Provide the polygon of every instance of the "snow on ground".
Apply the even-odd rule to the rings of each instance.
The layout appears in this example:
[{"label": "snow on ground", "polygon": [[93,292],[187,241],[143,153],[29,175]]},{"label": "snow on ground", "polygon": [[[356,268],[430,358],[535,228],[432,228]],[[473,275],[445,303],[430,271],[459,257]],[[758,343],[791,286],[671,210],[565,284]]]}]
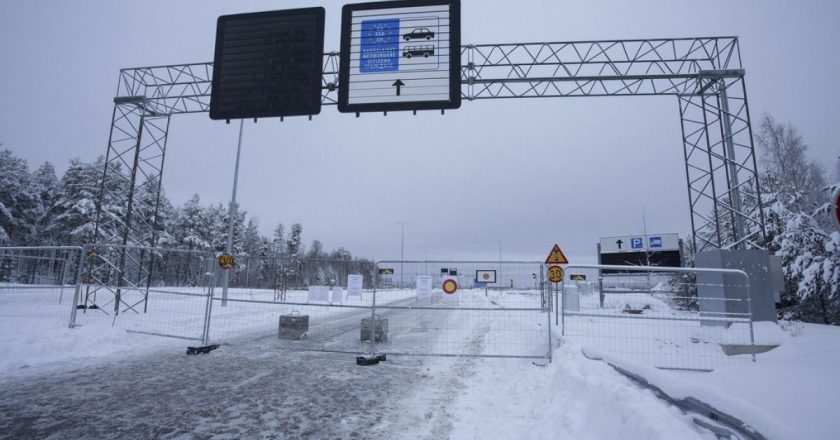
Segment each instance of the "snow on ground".
[{"label": "snow on ground", "polygon": [[578,346],[562,345],[555,350],[554,362],[544,367],[523,366],[521,361],[507,360],[479,360],[473,377],[466,380],[465,392],[452,404],[453,418],[459,422],[453,426],[452,438],[464,439],[487,438],[574,439],[715,439],[711,433],[696,428],[690,419],[675,408],[665,404],[650,392],[643,390],[623,377],[616,376],[614,370],[602,363],[582,358]]},{"label": "snow on ground", "polygon": [[[151,438],[430,438],[626,438],[631,439],[712,438],[699,432],[686,417],[602,364],[584,359],[578,350],[560,348],[555,363],[542,368],[527,360],[506,359],[393,357],[376,367],[357,367],[352,356],[332,353],[293,352],[279,349],[285,345],[274,333],[224,346],[207,356],[187,356],[169,349],[129,358],[114,357],[61,372],[2,379],[0,401],[0,433],[11,438]],[[464,345],[465,352],[482,353],[486,332],[477,326]],[[344,332],[357,336],[358,322],[345,326]],[[125,343],[152,337],[133,334]]]},{"label": "snow on ground", "polygon": [[[127,333],[125,328],[164,332],[191,330],[202,321],[205,298],[177,296],[158,297],[149,305],[170,311],[146,316],[125,313],[116,323],[100,312],[80,316],[81,328],[67,329],[69,308],[49,298],[50,317],[34,318],[0,313],[0,438],[123,438],[132,437],[261,438],[514,438],[635,439],[714,438],[695,427],[689,418],[601,362],[586,359],[579,348],[591,338],[555,334],[553,363],[541,367],[530,360],[389,356],[388,361],[374,367],[357,367],[351,354],[290,351],[289,347],[365,351],[367,344],[359,341],[359,319],[369,313],[368,298],[344,300],[345,308],[327,308],[305,304],[305,292],[290,292],[287,304],[233,302],[225,309],[214,300],[212,334],[223,346],[207,356],[184,356],[184,347],[197,342]],[[818,325],[792,326],[788,334],[760,324],[756,329],[756,342],[782,341],[782,347],[758,356],[758,363],[745,362],[718,368],[713,373],[682,373],[659,370],[613,357],[615,362],[642,375],[677,399],[691,395],[745,421],[770,438],[831,439],[840,427],[832,411],[840,406],[840,383],[833,369],[840,364],[840,329]],[[391,322],[393,340],[380,346],[380,350],[404,351],[407,347],[422,351],[446,350],[469,354],[496,353],[512,342],[505,331],[513,329],[530,338],[547,325],[546,314],[527,310],[509,316],[502,309],[540,303],[538,297],[527,292],[489,295],[463,291],[461,307],[491,306],[495,311],[450,312],[403,307],[417,303],[405,292],[382,294],[381,302],[395,307],[381,311]],[[310,338],[302,344],[277,339],[276,316],[293,311],[314,314]],[[249,301],[271,299],[273,292],[232,291],[231,298]],[[665,314],[664,303],[654,303],[651,313]],[[548,349],[546,340],[523,349]],[[521,321],[514,326],[502,325],[512,316]],[[458,330],[455,338],[445,330]]]},{"label": "snow on ground", "polygon": [[[91,363],[140,355],[164,349],[183,351],[187,345],[199,345],[203,327],[206,298],[189,289],[173,289],[166,291],[153,291],[150,295],[148,313],[123,312],[114,320],[110,308],[105,312],[97,310],[77,310],[77,328],[68,329],[71,309],[72,289],[42,288],[16,293],[10,290],[0,291],[0,363],[0,376],[22,376]],[[364,292],[362,298],[355,297],[343,300],[349,308],[326,307],[326,303],[307,305],[305,291],[289,291],[286,302],[268,304],[236,301],[235,300],[272,302],[273,292],[244,289],[231,289],[229,307],[221,307],[218,299],[214,300],[211,324],[211,342],[225,342],[257,333],[276,332],[278,315],[303,311],[324,320],[335,320],[349,314],[358,314],[360,309],[354,307],[370,305],[370,292]],[[176,336],[183,339],[137,336],[126,331],[142,331]],[[389,302],[398,301],[412,295],[405,292],[397,292],[389,295]],[[58,300],[60,293],[64,298],[60,305]]]},{"label": "snow on ground", "polygon": [[769,352],[758,355],[757,363],[728,366],[707,374],[686,373],[658,370],[609,356],[610,361],[644,377],[674,398],[680,399],[692,396],[745,421],[770,438],[789,439],[831,440],[838,438],[840,422],[837,418],[837,410],[840,406],[840,377],[837,373],[837,367],[840,363],[840,327],[811,324],[793,324],[789,332],[783,333],[770,324],[757,326],[757,341],[770,342],[774,340],[781,341],[781,346]]}]

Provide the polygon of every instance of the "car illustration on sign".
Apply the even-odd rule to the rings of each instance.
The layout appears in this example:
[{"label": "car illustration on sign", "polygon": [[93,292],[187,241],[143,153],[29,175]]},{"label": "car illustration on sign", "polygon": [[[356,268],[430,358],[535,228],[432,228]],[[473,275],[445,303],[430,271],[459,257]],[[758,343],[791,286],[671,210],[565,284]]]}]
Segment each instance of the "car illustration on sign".
[{"label": "car illustration on sign", "polygon": [[435,54],[433,45],[429,45],[427,46],[408,46],[403,49],[403,57],[407,58],[411,58],[414,56],[419,56],[428,57]]},{"label": "car illustration on sign", "polygon": [[403,38],[405,41],[409,41],[413,39],[422,39],[431,40],[435,34],[427,28],[415,28],[409,33],[403,35]]}]

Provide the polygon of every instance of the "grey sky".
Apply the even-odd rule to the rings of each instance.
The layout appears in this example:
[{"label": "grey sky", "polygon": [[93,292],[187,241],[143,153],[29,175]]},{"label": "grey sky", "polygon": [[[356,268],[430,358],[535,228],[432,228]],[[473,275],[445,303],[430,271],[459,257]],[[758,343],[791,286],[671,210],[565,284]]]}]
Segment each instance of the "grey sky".
[{"label": "grey sky", "polygon": [[[408,114],[367,114],[357,119],[328,106],[311,122],[303,118],[246,122],[239,196],[242,206],[260,220],[262,232],[269,234],[275,221],[303,223],[306,243],[318,237],[328,249],[344,246],[357,255],[384,258],[399,257],[400,220],[412,221],[405,227],[406,258],[498,258],[498,239],[506,258],[543,258],[556,241],[574,261],[592,261],[597,237],[641,232],[643,210],[650,231],[690,233],[677,103],[673,97],[623,97],[465,102],[457,112]],[[216,17],[223,14],[311,6],[326,7],[326,50],[338,50],[341,2],[321,0],[267,1],[3,1],[0,25],[2,76],[0,83],[0,141],[35,166],[48,159],[62,172],[71,156],[91,160],[105,151],[119,68],[212,60]],[[766,112],[801,129],[812,156],[831,170],[840,151],[840,98],[838,44],[840,40],[840,1],[573,2],[522,0],[515,2],[462,0],[462,40],[465,44],[724,35],[739,35],[753,122]],[[226,125],[203,114],[176,116],[170,129],[164,184],[169,197],[178,205],[197,192],[205,203],[229,201],[238,124]],[[433,133],[409,137],[420,125]]]}]

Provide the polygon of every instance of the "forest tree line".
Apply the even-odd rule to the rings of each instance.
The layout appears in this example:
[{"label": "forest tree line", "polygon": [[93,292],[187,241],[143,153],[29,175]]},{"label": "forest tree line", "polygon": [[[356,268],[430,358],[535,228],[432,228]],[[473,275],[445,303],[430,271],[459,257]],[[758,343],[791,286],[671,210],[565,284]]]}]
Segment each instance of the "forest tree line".
[{"label": "forest tree line", "polygon": [[[778,122],[765,115],[756,126],[755,142],[759,163],[759,182],[761,189],[761,201],[767,236],[763,246],[782,259],[785,284],[781,297],[780,318],[840,325],[840,235],[831,217],[831,197],[840,187],[840,160],[832,164],[820,164],[806,156],[808,148],[802,136],[794,126]],[[26,246],[39,245],[80,245],[92,243],[96,221],[97,199],[102,183],[104,162],[102,158],[90,163],[72,159],[65,174],[59,179],[52,164],[46,162],[30,173],[27,163],[4,148],[0,153],[0,245]],[[298,283],[334,283],[349,271],[369,273],[374,265],[369,260],[354,258],[344,247],[327,252],[318,240],[314,240],[307,251],[302,241],[302,225],[295,223],[287,230],[278,222],[271,237],[260,235],[256,218],[247,218],[247,212],[239,210],[234,222],[233,254],[287,262],[272,273],[296,279]],[[158,231],[157,246],[196,251],[220,252],[225,249],[228,224],[228,209],[222,204],[204,206],[196,193],[180,207],[174,207],[162,192],[159,214],[141,212]],[[310,264],[304,271],[302,260],[330,260],[356,263],[340,271],[329,265]],[[124,208],[119,201],[106,198],[101,209],[113,218],[119,218]],[[157,191],[153,185],[142,185],[138,199],[153,198]],[[109,194],[119,193],[124,182],[117,180],[104,182]],[[250,270],[258,273],[265,268],[255,264]]]},{"label": "forest tree line", "polygon": [[[24,246],[85,245],[94,243],[98,197],[103,181],[104,159],[100,156],[94,163],[71,159],[63,176],[59,178],[53,165],[47,161],[31,172],[26,161],[17,157],[8,149],[0,149],[0,246]],[[258,220],[238,208],[233,223],[233,253],[243,263],[237,265],[244,278],[255,272],[266,278],[266,265],[273,265],[271,279],[280,277],[297,285],[346,283],[346,273],[372,272],[373,262],[364,258],[353,257],[350,251],[342,247],[328,251],[318,239],[313,240],[308,248],[303,242],[303,227],[299,222],[287,227],[278,222],[269,237],[260,233]],[[144,207],[153,207],[157,191],[154,185],[140,185],[135,197],[148,203],[138,203],[137,215],[148,217],[143,220],[155,229],[157,247],[197,252],[220,253],[227,248],[229,208],[221,204],[203,204],[196,193],[181,206],[174,206],[162,190],[158,213],[144,211]],[[102,201],[103,218],[121,218],[125,201],[116,194],[126,194],[128,181],[110,178],[105,184],[106,196]],[[119,223],[102,221],[99,228],[116,228]],[[114,234],[118,231],[107,231],[101,235]]]}]

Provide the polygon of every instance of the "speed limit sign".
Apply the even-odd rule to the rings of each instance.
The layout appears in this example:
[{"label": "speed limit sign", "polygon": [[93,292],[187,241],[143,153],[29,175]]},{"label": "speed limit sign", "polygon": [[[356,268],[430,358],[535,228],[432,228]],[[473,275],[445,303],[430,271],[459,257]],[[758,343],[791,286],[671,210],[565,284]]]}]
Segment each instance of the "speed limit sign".
[{"label": "speed limit sign", "polygon": [[218,257],[218,264],[221,268],[226,269],[232,269],[235,265],[235,259],[231,254],[224,253]]},{"label": "speed limit sign", "polygon": [[564,271],[562,267],[558,265],[553,265],[548,268],[548,280],[554,283],[559,283],[563,280],[564,276]]}]

